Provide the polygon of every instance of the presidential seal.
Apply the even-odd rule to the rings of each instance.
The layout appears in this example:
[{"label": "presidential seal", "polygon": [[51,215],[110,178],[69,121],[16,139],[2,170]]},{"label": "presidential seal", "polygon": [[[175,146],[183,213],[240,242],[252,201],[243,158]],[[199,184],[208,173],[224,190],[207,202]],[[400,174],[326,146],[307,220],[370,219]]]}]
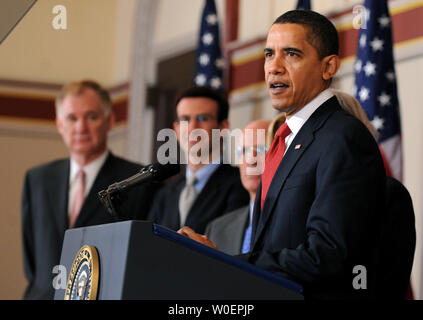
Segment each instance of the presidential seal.
[{"label": "presidential seal", "polygon": [[97,296],[99,276],[99,267],[98,254],[96,248],[92,246],[84,245],[79,251],[74,260],[67,284],[65,295],[65,300],[95,300]]}]

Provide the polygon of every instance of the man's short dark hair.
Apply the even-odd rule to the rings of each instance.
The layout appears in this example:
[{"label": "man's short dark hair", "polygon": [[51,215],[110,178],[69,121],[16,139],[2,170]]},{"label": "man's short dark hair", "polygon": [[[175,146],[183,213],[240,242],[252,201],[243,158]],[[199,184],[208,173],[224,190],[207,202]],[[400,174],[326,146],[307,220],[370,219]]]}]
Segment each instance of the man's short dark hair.
[{"label": "man's short dark hair", "polygon": [[180,101],[184,98],[193,98],[197,97],[202,98],[207,98],[215,101],[218,106],[217,119],[219,123],[228,118],[229,108],[229,104],[226,98],[219,92],[211,88],[207,87],[191,87],[186,89],[180,93],[177,97],[175,105],[177,106]]},{"label": "man's short dark hair", "polygon": [[285,23],[299,24],[305,27],[307,31],[307,41],[317,50],[320,60],[327,56],[335,54],[335,55],[339,55],[339,40],[337,30],[330,20],[317,12],[305,10],[292,10],[283,14],[276,19],[273,24],[287,24]]}]

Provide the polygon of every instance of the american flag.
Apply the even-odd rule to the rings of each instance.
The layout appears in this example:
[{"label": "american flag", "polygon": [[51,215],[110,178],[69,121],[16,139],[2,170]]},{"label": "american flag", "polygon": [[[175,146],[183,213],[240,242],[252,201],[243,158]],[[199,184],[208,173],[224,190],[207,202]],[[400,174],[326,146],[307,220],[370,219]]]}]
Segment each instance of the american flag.
[{"label": "american flag", "polygon": [[311,0],[298,0],[296,8],[298,10],[311,10]]},{"label": "american flag", "polygon": [[401,180],[402,172],[401,130],[399,112],[399,104],[397,94],[397,88],[393,54],[392,25],[387,3],[387,0],[366,0],[364,4],[365,10],[361,18],[361,27],[359,35],[357,57],[354,65],[355,73],[355,85],[353,89],[355,97],[360,101],[368,117],[379,134],[378,143],[384,158],[387,174]]},{"label": "american flag", "polygon": [[194,80],[195,85],[200,86],[206,86],[211,87],[217,90],[223,91],[224,86],[223,83],[223,66],[224,62],[221,51],[220,43],[218,19],[217,12],[214,0],[207,0],[203,11],[196,58],[196,72]]}]

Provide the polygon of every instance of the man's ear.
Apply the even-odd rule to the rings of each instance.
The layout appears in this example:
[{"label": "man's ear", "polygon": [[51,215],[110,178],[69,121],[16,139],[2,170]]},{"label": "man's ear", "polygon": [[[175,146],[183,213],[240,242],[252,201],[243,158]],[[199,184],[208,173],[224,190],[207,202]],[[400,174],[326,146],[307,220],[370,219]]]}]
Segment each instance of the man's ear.
[{"label": "man's ear", "polygon": [[108,116],[108,120],[106,121],[108,121],[109,131],[114,127],[116,119],[113,110]]},{"label": "man's ear", "polygon": [[322,62],[323,70],[322,76],[325,81],[329,80],[333,78],[337,72],[340,66],[340,62],[339,57],[338,55],[331,55],[326,57],[325,57]]},{"label": "man's ear", "polygon": [[56,126],[58,131],[62,136],[63,134],[63,122],[57,114],[56,119]]},{"label": "man's ear", "polygon": [[179,131],[179,122],[175,121],[173,123],[173,128],[176,133],[180,132]]}]

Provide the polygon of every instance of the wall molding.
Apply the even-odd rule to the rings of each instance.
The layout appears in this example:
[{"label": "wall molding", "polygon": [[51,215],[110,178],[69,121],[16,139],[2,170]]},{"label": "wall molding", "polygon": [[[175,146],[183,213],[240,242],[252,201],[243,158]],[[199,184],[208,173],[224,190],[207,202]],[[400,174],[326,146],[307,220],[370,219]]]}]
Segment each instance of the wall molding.
[{"label": "wall molding", "polygon": [[[64,84],[18,80],[0,79],[0,117],[19,118],[26,120],[30,119],[42,121],[55,121],[55,97]],[[125,82],[111,86],[107,88],[112,99],[113,104],[113,108],[116,118],[117,123],[126,122],[128,117],[129,82]]]}]

